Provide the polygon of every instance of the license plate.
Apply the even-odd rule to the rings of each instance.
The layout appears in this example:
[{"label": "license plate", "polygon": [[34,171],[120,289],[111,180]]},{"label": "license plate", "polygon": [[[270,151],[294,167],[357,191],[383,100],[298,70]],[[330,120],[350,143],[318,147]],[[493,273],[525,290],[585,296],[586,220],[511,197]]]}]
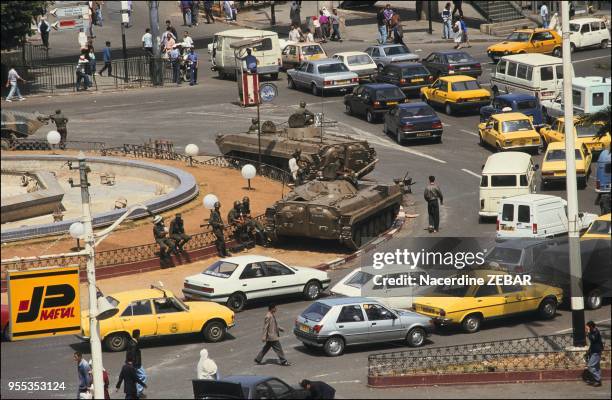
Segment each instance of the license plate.
[{"label": "license plate", "polygon": [[521,145],[525,145],[526,142],[523,140],[522,140],[518,142],[520,146]]},{"label": "license plate", "polygon": [[335,81],[336,86],[337,85],[346,84],[350,82],[349,80],[338,80],[340,81]]},{"label": "license plate", "polygon": [[419,78],[417,79],[413,79],[410,81],[414,83],[419,82],[423,82],[424,80],[423,78]]},{"label": "license plate", "polygon": [[501,228],[502,230],[507,231],[513,231],[515,227],[511,226],[502,225]]},{"label": "license plate", "polygon": [[469,67],[460,67],[460,70],[468,70],[471,68]]},{"label": "license plate", "polygon": [[390,106],[391,105],[396,105],[399,103],[396,101],[392,101],[385,103]]},{"label": "license plate", "polygon": [[556,172],[555,171],[554,176],[565,176],[565,173],[563,172]]},{"label": "license plate", "polygon": [[417,133],[416,136],[419,137],[426,137],[431,136],[431,132],[423,132],[421,133]]},{"label": "license plate", "polygon": [[300,331],[307,332],[311,331],[310,330],[309,326],[304,324],[300,324],[300,328],[299,326]]}]

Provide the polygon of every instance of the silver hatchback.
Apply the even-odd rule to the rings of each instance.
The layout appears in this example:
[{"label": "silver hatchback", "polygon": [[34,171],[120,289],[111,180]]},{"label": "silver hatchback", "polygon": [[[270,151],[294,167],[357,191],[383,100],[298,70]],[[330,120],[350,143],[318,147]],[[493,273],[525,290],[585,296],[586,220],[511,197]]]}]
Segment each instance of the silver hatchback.
[{"label": "silver hatchback", "polygon": [[308,348],[322,348],[328,356],[338,356],[342,354],[346,346],[393,341],[403,341],[411,347],[420,347],[435,328],[431,318],[413,312],[401,310],[393,310],[386,307],[377,301],[363,297],[341,297],[319,300],[311,304],[296,320],[294,330],[295,336]]}]

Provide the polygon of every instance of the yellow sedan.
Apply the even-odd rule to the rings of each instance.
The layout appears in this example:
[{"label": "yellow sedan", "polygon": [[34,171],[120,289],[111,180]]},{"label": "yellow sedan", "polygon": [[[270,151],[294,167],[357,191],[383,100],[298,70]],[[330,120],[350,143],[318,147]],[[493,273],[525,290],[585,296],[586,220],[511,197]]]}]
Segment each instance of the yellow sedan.
[{"label": "yellow sedan", "polygon": [[432,317],[438,326],[459,324],[465,332],[472,333],[477,332],[480,328],[483,320],[498,318],[529,312],[538,312],[542,319],[551,319],[555,317],[558,304],[562,302],[563,294],[562,289],[538,283],[528,282],[529,276],[521,277],[494,270],[475,270],[464,274],[473,279],[482,279],[483,284],[463,283],[453,283],[436,285],[429,297],[418,297],[413,300],[413,311]]},{"label": "yellow sedan", "polygon": [[431,105],[438,105],[444,107],[445,113],[450,115],[457,110],[462,109],[466,110],[469,109],[478,111],[481,107],[490,104],[490,93],[485,89],[481,88],[478,82],[475,78],[464,75],[456,75],[440,77],[429,86],[421,88],[421,99]]},{"label": "yellow sedan", "polygon": [[488,145],[496,149],[496,151],[513,150],[522,150],[537,153],[541,143],[540,136],[534,129],[531,119],[522,113],[512,112],[507,113],[493,114],[487,122],[479,124],[479,138],[481,146]]},{"label": "yellow sedan", "polygon": [[[591,152],[598,152],[610,147],[611,138],[609,132],[605,135],[599,138],[596,137],[601,124],[594,124],[589,126],[577,125],[578,119],[580,117],[574,117],[574,130],[576,141],[579,143],[584,143]],[[550,127],[546,126],[541,129],[540,132],[545,143],[546,144],[565,141],[565,134],[564,117],[556,119]]]},{"label": "yellow sedan", "polygon": [[[179,334],[200,333],[207,342],[217,342],[223,339],[227,330],[234,326],[234,312],[225,306],[210,302],[184,302],[179,299],[170,291],[160,288],[153,287],[150,289],[138,290],[116,293],[106,297],[120,311],[113,317],[100,321],[100,337],[107,349],[111,351],[124,351],[134,330],[139,329],[141,337],[155,337]],[[82,311],[82,331],[80,337],[85,340],[89,340],[89,311]]]},{"label": "yellow sedan", "polygon": [[600,216],[594,221],[592,223],[585,233],[582,235],[581,240],[596,239],[603,239],[610,240],[612,231],[611,217],[610,213]]},{"label": "yellow sedan", "polygon": [[[555,142],[548,145],[541,167],[542,181],[543,188],[551,182],[566,180],[566,155],[564,142]],[[576,143],[575,153],[576,163],[576,173],[578,182],[582,188],[586,187],[587,181],[591,171],[592,154],[588,149],[585,144]]]}]

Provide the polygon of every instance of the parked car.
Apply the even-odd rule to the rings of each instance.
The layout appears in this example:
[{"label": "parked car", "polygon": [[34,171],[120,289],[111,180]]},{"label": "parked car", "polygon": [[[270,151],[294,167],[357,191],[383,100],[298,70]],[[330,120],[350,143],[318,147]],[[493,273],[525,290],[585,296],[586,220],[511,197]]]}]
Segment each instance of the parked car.
[{"label": "parked car", "polygon": [[[566,154],[564,142],[555,142],[548,145],[547,149],[542,162],[541,175],[542,173],[542,189],[552,182],[560,182],[565,183],[566,179]],[[592,153],[587,149],[586,144],[576,143],[575,153],[576,163],[576,176],[580,187],[585,188],[591,171]]]},{"label": "parked car", "polygon": [[351,90],[360,83],[357,73],[351,72],[340,60],[324,59],[325,60],[309,61],[303,62],[298,68],[287,70],[288,80],[288,85],[290,89],[305,88],[310,89],[312,94],[316,96],[331,91],[344,91]]},{"label": "parked car", "polygon": [[502,113],[505,108],[509,108],[513,111],[522,113],[532,118],[532,122],[537,131],[544,123],[542,116],[542,111],[538,105],[537,98],[533,95],[521,93],[511,93],[494,96],[490,105],[487,105],[480,108],[480,122],[485,122],[494,114]]},{"label": "parked car", "polygon": [[359,76],[360,80],[366,79],[372,81],[377,73],[377,65],[367,53],[361,52],[341,52],[333,55],[332,58],[342,61],[347,66],[350,71],[355,72]]},{"label": "parked car", "polygon": [[442,122],[435,112],[427,103],[421,102],[399,104],[384,115],[384,124],[383,131],[388,135],[393,135],[399,145],[408,140],[431,139],[438,144],[442,141],[443,127]]},{"label": "parked car", "polygon": [[[572,94],[574,115],[592,114],[610,107],[611,91],[611,82],[610,78],[593,76],[587,77],[575,77],[572,81]],[[557,118],[564,116],[564,105],[562,93],[559,93],[554,99],[542,100],[541,104],[542,112],[547,123],[551,123]]]},{"label": "parked car", "polygon": [[476,79],[468,76],[460,75],[448,76],[438,78],[436,81],[427,87],[421,88],[421,99],[431,105],[433,104],[444,107],[445,113],[450,116],[456,111],[460,109],[475,109],[479,110],[481,106],[489,104],[491,96],[489,92],[481,87]]},{"label": "parked car", "polygon": [[[572,53],[577,49],[580,49],[597,46],[603,49],[607,48],[610,41],[610,33],[604,19],[600,18],[590,18],[579,18],[573,19],[569,22],[570,36],[570,49]],[[561,35],[561,29],[559,28],[558,34]]]},{"label": "parked car", "polygon": [[406,45],[398,44],[380,44],[378,45],[370,46],[365,51],[374,61],[379,69],[381,69],[386,65],[393,63],[396,63],[408,61],[419,61],[419,56],[412,53]]},{"label": "parked car", "polygon": [[612,169],[611,166],[611,154],[609,149],[604,149],[599,155],[596,168],[597,170],[595,184],[595,191],[601,194],[604,193],[610,193],[612,185],[611,184]]},{"label": "parked car", "polygon": [[221,381],[215,380],[193,380],[194,396],[195,399],[305,399],[310,398],[310,392],[300,387],[293,387],[288,384],[279,378],[268,376],[244,375],[231,375],[233,376],[223,377]]},{"label": "parked car", "polygon": [[285,70],[299,66],[303,61],[311,61],[325,59],[328,57],[325,51],[319,43],[309,42],[301,42],[297,43],[293,42],[287,42],[285,46],[282,50],[282,65]]},{"label": "parked car", "polygon": [[[575,116],[574,119],[574,128],[576,143],[579,144],[585,144],[588,149],[593,152],[598,152],[610,147],[611,139],[609,131],[606,135],[597,138],[597,132],[599,131],[601,124],[596,123],[592,125],[583,125],[579,124],[579,117]],[[555,120],[551,126],[546,126],[539,130],[544,142],[544,146],[557,142],[565,143],[565,131],[564,118],[560,117]]]},{"label": "parked car", "polygon": [[422,64],[415,62],[408,63],[404,63],[390,64],[383,67],[378,73],[375,78],[377,82],[393,84],[399,87],[405,92],[411,92],[418,91],[422,88],[433,82],[433,77],[429,71]]},{"label": "parked car", "polygon": [[367,121],[373,123],[380,119],[380,116],[385,113],[391,108],[406,101],[406,96],[397,86],[389,84],[373,83],[369,83],[358,86],[354,89],[352,93],[345,95],[344,100],[346,111],[349,115],[365,115]]},{"label": "parked car", "polygon": [[581,237],[582,240],[597,239],[603,239],[610,240],[611,235],[612,233],[611,214],[609,213],[604,215],[600,216],[594,221],[592,223],[587,230]]},{"label": "parked car", "polygon": [[469,54],[463,51],[457,50],[443,50],[433,52],[423,59],[422,63],[432,74],[436,78],[441,76],[458,74],[471,76],[478,79],[482,74],[482,67],[480,63]]},{"label": "parked car", "polygon": [[225,304],[234,311],[241,311],[248,300],[284,295],[303,294],[305,298],[312,300],[317,299],[320,295],[330,284],[330,279],[326,272],[311,268],[304,268],[288,266],[273,258],[255,255],[242,256],[223,258],[206,267],[202,273],[186,277],[184,281],[183,293],[187,299],[201,299]]},{"label": "parked car", "polygon": [[9,308],[8,304],[1,304],[0,307],[0,327],[2,335],[2,340],[8,340],[9,338],[9,325],[10,319],[9,312]]},{"label": "parked car", "polygon": [[[124,351],[133,330],[139,329],[141,338],[156,337],[179,334],[200,333],[207,342],[219,342],[225,337],[226,331],[235,325],[234,312],[225,306],[209,302],[184,302],[178,298],[170,291],[159,287],[151,286],[151,289],[133,290],[117,293],[107,296],[107,300],[120,311],[114,316],[99,322],[99,333],[104,345],[108,350],[117,352]],[[81,333],[80,338],[87,341],[90,335],[89,310],[82,312]]]},{"label": "parked car", "polygon": [[431,318],[408,311],[393,310],[372,299],[361,297],[344,297],[319,300],[313,303],[296,319],[294,331],[295,336],[308,348],[322,348],[327,356],[338,356],[342,354],[347,346],[385,342],[402,341],[412,347],[421,346],[434,328]]},{"label": "parked car", "polygon": [[480,123],[478,126],[479,134],[479,141],[482,146],[486,145],[490,146],[499,152],[509,150],[521,150],[537,154],[541,144],[541,140],[540,135],[536,131],[529,117],[524,114],[515,112],[506,112],[492,115],[487,122]]},{"label": "parked car", "polygon": [[535,263],[541,253],[549,247],[558,245],[567,242],[567,238],[557,239],[547,239],[519,238],[518,239],[508,240],[498,243],[489,251],[485,257],[484,268],[489,268],[506,272],[510,274],[531,274],[535,271],[536,267]]},{"label": "parked car", "polygon": [[501,57],[512,54],[533,53],[550,54],[555,57],[561,57],[562,45],[562,38],[556,30],[545,28],[529,28],[525,29],[518,29],[513,32],[502,42],[489,46],[487,50],[487,55],[496,63]]},{"label": "parked car", "polygon": [[464,285],[452,284],[435,286],[429,296],[414,299],[414,311],[433,318],[437,325],[441,326],[450,325],[460,325],[465,332],[472,333],[479,331],[484,320],[505,317],[516,314],[530,312],[537,312],[542,319],[551,319],[555,317],[558,304],[563,300],[563,291],[559,288],[537,283],[530,285],[514,284],[497,284],[489,285],[489,276],[501,276],[502,278],[508,274],[500,271],[482,269],[468,272],[469,277],[484,279],[485,285],[469,284]]}]

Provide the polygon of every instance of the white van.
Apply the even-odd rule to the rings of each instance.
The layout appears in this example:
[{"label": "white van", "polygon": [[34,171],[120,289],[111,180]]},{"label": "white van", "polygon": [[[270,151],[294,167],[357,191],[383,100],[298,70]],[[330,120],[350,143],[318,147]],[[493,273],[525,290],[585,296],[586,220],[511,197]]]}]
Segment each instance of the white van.
[{"label": "white van", "polygon": [[252,47],[252,53],[258,60],[257,70],[259,75],[270,75],[275,81],[278,77],[279,71],[282,65],[280,45],[277,32],[249,29],[236,29],[223,31],[215,34],[213,41],[209,46],[209,51],[211,55],[212,70],[218,72],[220,78],[225,78],[226,76],[235,77],[236,71],[236,64],[234,52],[230,45],[235,42],[247,39],[265,38],[259,46]]},{"label": "white van", "polygon": [[[553,99],[562,91],[563,74],[562,59],[557,57],[553,57],[548,55],[529,53],[531,54],[520,54],[505,56],[501,58],[491,75],[491,83],[494,94],[496,90],[508,92],[517,92],[540,96],[540,100]],[[573,67],[572,68],[572,77],[574,76]]]},{"label": "white van", "polygon": [[[572,83],[572,94],[574,113],[575,115],[590,114],[603,110],[609,107],[612,101],[611,88],[611,78],[595,76],[589,76],[587,77],[574,77]],[[556,118],[564,116],[563,97],[562,92],[553,100],[545,100],[541,102],[543,118],[550,124]]]},{"label": "white van", "polygon": [[489,156],[482,170],[480,189],[480,202],[479,217],[494,217],[498,215],[498,210],[500,201],[508,197],[531,193],[535,193],[536,188],[535,179],[535,172],[539,166],[532,164],[531,156],[523,152],[515,152],[514,151],[497,153]]},{"label": "white van", "polygon": [[[570,47],[572,53],[576,50],[589,47],[597,46],[603,49],[607,48],[610,41],[610,33],[604,19],[600,18],[578,18],[571,20],[569,24],[570,34]],[[561,36],[561,30],[559,27],[558,31]]]},{"label": "white van", "polygon": [[[498,211],[496,234],[496,239],[506,239],[523,237],[534,238],[549,238],[568,234],[567,201],[557,196],[537,194],[526,194],[503,199],[500,203]],[[578,223],[581,231],[586,230],[598,215],[587,213],[580,213]]]}]

